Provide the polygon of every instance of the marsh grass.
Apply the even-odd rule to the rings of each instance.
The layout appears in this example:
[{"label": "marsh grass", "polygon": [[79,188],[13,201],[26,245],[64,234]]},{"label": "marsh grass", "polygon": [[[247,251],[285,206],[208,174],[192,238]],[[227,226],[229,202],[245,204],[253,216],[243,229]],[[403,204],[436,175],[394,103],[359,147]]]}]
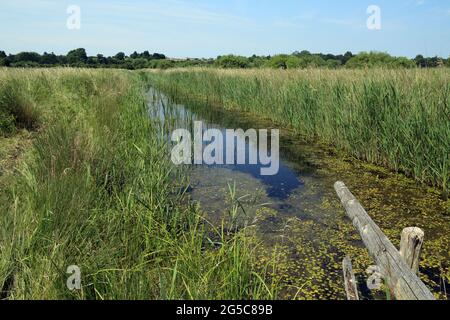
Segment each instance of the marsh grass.
[{"label": "marsh grass", "polygon": [[440,187],[445,195],[449,192],[450,108],[450,74],[447,69],[437,70],[327,70],[317,69],[293,71],[265,70],[228,70],[190,69],[152,72],[147,75],[156,86],[177,99],[188,99],[207,104],[218,104],[224,108],[244,110],[272,120],[282,125],[289,125],[306,139],[317,140],[333,145],[345,153],[375,164],[379,164],[412,177],[418,181]]},{"label": "marsh grass", "polygon": [[28,95],[26,91],[22,91],[18,84],[18,80],[13,78],[8,79],[0,79],[0,135],[10,135],[16,132],[17,129],[24,128],[30,130],[36,129],[39,122],[39,118],[38,109],[35,107],[33,102]]},{"label": "marsh grass", "polygon": [[[17,174],[8,178],[8,185],[1,195],[0,238],[0,294],[2,299],[243,299],[276,298],[276,286],[265,283],[265,275],[255,271],[253,250],[258,246],[245,230],[229,235],[219,228],[211,230],[197,207],[189,204],[175,186],[183,181],[183,175],[172,167],[165,142],[157,137],[156,129],[148,117],[145,98],[146,83],[137,75],[124,71],[56,69],[52,70],[1,70],[0,75],[1,112],[11,116],[13,128],[23,127],[29,130],[39,129],[30,148],[17,168]],[[66,269],[71,265],[80,266],[82,274],[82,290],[71,292],[66,288]],[[221,241],[219,246],[208,241],[211,232]]]}]

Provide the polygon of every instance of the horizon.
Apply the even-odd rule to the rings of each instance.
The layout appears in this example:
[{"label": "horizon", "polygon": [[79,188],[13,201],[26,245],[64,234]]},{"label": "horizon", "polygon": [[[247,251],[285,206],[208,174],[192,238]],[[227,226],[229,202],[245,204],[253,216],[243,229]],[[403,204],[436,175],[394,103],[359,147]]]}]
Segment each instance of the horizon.
[{"label": "horizon", "polygon": [[[450,37],[450,3],[434,0],[400,0],[393,3],[384,0],[376,2],[381,12],[381,30],[369,30],[366,23],[370,15],[366,9],[375,2],[350,0],[338,4],[328,0],[317,3],[289,0],[278,3],[271,1],[241,0],[225,1],[189,0],[149,1],[137,0],[125,2],[116,0],[90,2],[86,0],[70,1],[32,0],[19,0],[12,3],[1,3],[3,9],[0,13],[0,27],[5,31],[0,36],[1,50],[11,54],[29,51],[41,53],[50,52],[60,55],[77,48],[85,48],[89,56],[100,54],[111,56],[121,51],[128,55],[135,51],[140,52],[146,51],[162,53],[171,58],[215,58],[220,55],[232,54],[246,56],[266,56],[305,50],[315,53],[343,54],[348,51],[355,53],[374,51],[412,58],[420,54],[427,57],[438,56],[445,58],[450,57],[450,43],[441,40]],[[71,4],[80,7],[80,29],[68,30],[67,21],[71,15],[68,9]]]}]

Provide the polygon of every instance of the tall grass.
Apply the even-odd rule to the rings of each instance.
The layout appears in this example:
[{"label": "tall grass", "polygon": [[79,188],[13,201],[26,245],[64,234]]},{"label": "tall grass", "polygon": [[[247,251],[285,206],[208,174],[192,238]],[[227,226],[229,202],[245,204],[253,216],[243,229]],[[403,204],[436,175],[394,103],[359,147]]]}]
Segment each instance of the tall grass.
[{"label": "tall grass", "polygon": [[[0,104],[2,112],[10,116],[12,128],[37,129],[32,149],[27,152],[25,159],[18,167],[19,172],[5,192],[5,201],[0,204],[0,299],[242,299],[273,298],[276,293],[274,286],[264,284],[264,274],[258,274],[254,268],[253,242],[244,231],[231,235],[209,228],[197,208],[184,201],[183,194],[178,191],[183,176],[172,167],[164,141],[157,139],[156,129],[148,117],[144,92],[146,88],[145,82],[138,75],[123,71],[97,71],[57,69],[53,70],[5,70],[0,72]],[[76,264],[82,271],[82,290],[71,292],[66,286],[66,268]],[[217,240],[214,244],[209,240],[213,235]]]},{"label": "tall grass", "polygon": [[333,145],[350,155],[403,172],[421,182],[439,186],[445,194],[449,192],[450,160],[450,73],[447,69],[437,70],[327,70],[277,71],[269,70],[233,71],[195,69],[148,73],[154,84],[169,94],[182,99],[192,99],[203,102],[219,104],[228,109],[236,109],[251,112],[273,120],[283,125],[291,126],[307,139],[317,139]]}]

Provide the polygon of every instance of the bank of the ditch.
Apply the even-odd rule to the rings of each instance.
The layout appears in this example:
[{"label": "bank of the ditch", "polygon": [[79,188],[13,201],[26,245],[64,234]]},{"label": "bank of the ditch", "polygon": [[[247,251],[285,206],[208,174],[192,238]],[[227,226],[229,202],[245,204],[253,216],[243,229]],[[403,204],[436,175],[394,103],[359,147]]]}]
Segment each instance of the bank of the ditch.
[{"label": "bank of the ditch", "polygon": [[450,73],[447,69],[439,70],[325,70],[318,69],[296,71],[187,69],[148,73],[154,84],[168,94],[180,99],[217,104],[224,108],[247,111],[272,120],[282,125],[289,125],[306,139],[316,139],[334,146],[345,153],[408,175],[420,182],[438,186],[443,192],[444,198],[448,196],[450,171]]},{"label": "bank of the ditch", "polygon": [[[205,223],[198,209],[186,203],[180,190],[183,175],[173,169],[163,140],[157,139],[156,130],[147,115],[145,96],[145,81],[136,74],[122,71],[67,69],[48,70],[0,70],[1,159],[0,186],[0,299],[241,299],[274,298],[276,294],[276,285],[265,283],[264,275],[255,272],[253,251],[258,248],[244,232],[226,236],[220,229],[213,234],[204,230]],[[75,265],[81,269],[81,290],[71,291],[66,287],[67,267]]]}]

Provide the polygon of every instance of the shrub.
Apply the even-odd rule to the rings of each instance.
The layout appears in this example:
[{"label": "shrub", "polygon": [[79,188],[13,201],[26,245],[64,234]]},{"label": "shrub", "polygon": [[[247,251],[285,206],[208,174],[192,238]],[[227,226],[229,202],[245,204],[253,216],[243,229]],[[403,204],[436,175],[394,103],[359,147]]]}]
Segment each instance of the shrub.
[{"label": "shrub", "polygon": [[30,130],[37,129],[39,122],[39,114],[32,99],[27,94],[25,90],[20,91],[20,88],[24,86],[20,82],[26,81],[26,79],[9,79],[0,88],[0,114],[4,115],[5,120],[2,121],[2,126],[11,127],[11,120],[16,128],[24,128]]},{"label": "shrub", "polygon": [[352,58],[347,62],[346,67],[351,68],[371,68],[375,67],[380,68],[414,68],[417,64],[412,60],[410,60],[404,57],[393,57],[386,53],[378,52],[364,52],[357,55]]},{"label": "shrub", "polygon": [[227,55],[225,56],[221,56],[217,58],[216,65],[219,67],[227,69],[233,69],[231,68],[239,69],[248,68],[250,65],[248,60],[246,57],[231,55]]}]

